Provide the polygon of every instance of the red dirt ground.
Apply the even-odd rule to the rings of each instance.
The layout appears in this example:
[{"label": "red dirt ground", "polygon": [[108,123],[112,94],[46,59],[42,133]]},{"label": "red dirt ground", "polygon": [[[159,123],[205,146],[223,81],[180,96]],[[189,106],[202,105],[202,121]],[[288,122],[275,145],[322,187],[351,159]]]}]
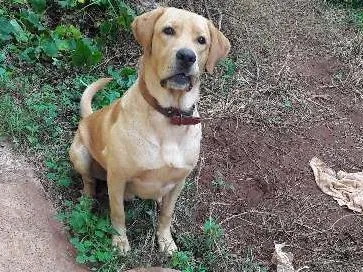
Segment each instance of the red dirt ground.
[{"label": "red dirt ground", "polygon": [[[313,156],[319,156],[339,169],[349,166],[348,170],[357,171],[361,157],[359,146],[347,135],[351,129],[349,124],[341,126],[333,122],[326,122],[309,126],[298,127],[293,131],[276,130],[264,131],[253,125],[244,124],[236,119],[224,119],[206,125],[204,141],[204,167],[202,168],[199,185],[208,203],[202,201],[222,223],[231,246],[236,251],[243,252],[247,246],[251,247],[255,255],[267,265],[272,255],[274,242],[281,243],[285,242],[291,246],[297,265],[309,265],[315,271],[331,271],[329,262],[346,263],[353,263],[351,267],[340,271],[356,271],[349,270],[363,265],[363,251],[362,234],[363,218],[338,206],[336,202],[321,192],[315,184],[314,177],[308,163]],[[224,178],[233,188],[213,189],[211,182],[215,179],[214,172],[219,171]],[[355,124],[362,130],[363,121]]]}]

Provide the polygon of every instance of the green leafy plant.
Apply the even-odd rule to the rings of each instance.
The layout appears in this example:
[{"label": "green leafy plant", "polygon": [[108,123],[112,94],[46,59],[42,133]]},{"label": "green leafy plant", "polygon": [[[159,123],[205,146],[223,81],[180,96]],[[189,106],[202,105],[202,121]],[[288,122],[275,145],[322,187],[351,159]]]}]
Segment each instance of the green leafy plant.
[{"label": "green leafy plant", "polygon": [[99,31],[101,40],[110,40],[114,39],[119,29],[123,29],[129,31],[131,28],[131,24],[135,16],[135,12],[127,5],[122,1],[107,1],[107,4],[104,5],[109,7],[107,17],[102,22],[98,23],[99,27]]},{"label": "green leafy plant", "polygon": [[0,79],[4,80],[8,78],[9,72],[8,73],[7,68],[5,64],[6,55],[5,52],[0,52]]},{"label": "green leafy plant", "polygon": [[170,263],[171,267],[178,269],[180,269],[184,272],[206,272],[205,268],[201,265],[196,264],[196,262],[191,252],[179,251],[173,254],[171,258]]},{"label": "green leafy plant", "polygon": [[0,17],[0,41],[2,42],[7,41],[11,39],[12,39],[12,33],[14,32],[14,28],[13,27],[8,20],[4,17]]},{"label": "green leafy plant", "polygon": [[112,247],[111,236],[118,233],[112,228],[109,218],[105,215],[98,216],[91,211],[93,203],[93,200],[83,196],[79,200],[79,202],[75,204],[68,201],[65,202],[66,207],[64,212],[59,213],[57,217],[66,225],[72,234],[72,238],[70,240],[77,252],[76,259],[77,262],[83,264],[87,263],[94,267],[114,261],[117,259],[117,251]]},{"label": "green leafy plant", "polygon": [[95,95],[94,102],[96,109],[102,108],[112,103],[116,99],[122,96],[125,90],[131,87],[131,86],[135,81],[137,77],[137,73],[134,68],[126,67],[116,70],[110,65],[107,70],[108,74],[114,79],[109,85],[107,85],[105,89],[99,92]]},{"label": "green leafy plant", "polygon": [[[72,25],[59,25],[53,30],[48,29],[42,21],[44,13],[47,5],[46,0],[31,0],[29,2],[31,9],[24,9],[25,1],[19,2],[21,6],[20,13],[14,17],[6,14],[5,10],[1,9],[0,18],[0,44],[11,41],[16,45],[15,53],[21,61],[33,63],[41,58],[52,58],[53,64],[60,67],[61,63],[60,59],[69,58],[74,66],[91,66],[96,64],[102,59],[102,53],[96,41],[88,37],[83,36],[78,28]],[[105,9],[106,17],[103,22],[98,23],[100,36],[99,41],[113,37],[119,29],[129,30],[135,14],[133,10],[122,1],[116,0],[94,0],[88,1],[74,0],[57,1],[62,7],[69,8],[73,8],[80,4],[87,4],[87,6],[97,5]]]},{"label": "green leafy plant", "polygon": [[20,17],[23,23],[26,24],[27,24],[28,28],[31,28],[36,31],[41,31],[45,30],[45,27],[42,25],[41,20],[41,16],[38,14],[30,10],[22,10],[20,13]]},{"label": "green leafy plant", "polygon": [[233,271],[264,272],[268,271],[260,265],[250,256],[243,258],[238,257],[229,253],[223,237],[223,231],[220,225],[210,216],[203,225],[202,232],[201,234],[189,233],[184,233],[178,236],[178,243],[183,251],[181,251],[174,253],[169,263],[172,268],[180,269],[181,271],[200,272],[227,271],[234,269]]},{"label": "green leafy plant", "polygon": [[129,67],[125,67],[121,69],[117,70],[113,69],[113,67],[109,66],[107,70],[108,74],[114,78],[121,89],[126,90],[132,86],[132,85],[135,81],[137,77],[137,73],[136,69]]},{"label": "green leafy plant", "polygon": [[69,24],[65,25],[58,25],[54,31],[54,35],[55,33],[59,38],[64,39],[79,39],[82,37],[82,33],[81,32],[78,28],[73,25]]},{"label": "green leafy plant", "polygon": [[25,43],[29,41],[31,34],[25,30],[23,28],[16,19],[7,20],[5,17],[0,17],[0,42],[8,41],[14,38],[15,38],[17,42],[21,43]]},{"label": "green leafy plant", "polygon": [[100,28],[101,34],[105,36],[116,33],[116,28],[121,28],[129,30],[134,17],[135,17],[135,13],[124,1],[118,0],[88,0],[90,1],[84,0],[57,0],[58,4],[63,8],[71,9],[75,8],[79,5],[87,4],[85,7],[95,5],[102,7],[106,9],[108,14],[108,18],[100,24]]},{"label": "green leafy plant", "polygon": [[31,63],[37,60],[41,57],[56,58],[61,57],[70,58],[74,66],[90,66],[99,62],[102,58],[102,54],[94,40],[89,38],[83,37],[79,29],[72,25],[58,25],[55,30],[46,29],[41,22],[41,16],[31,10],[22,10],[19,15],[20,21],[13,19],[8,20],[6,17],[0,17],[0,42],[7,42],[15,39],[17,44],[16,51],[20,60]]},{"label": "green leafy plant", "polygon": [[81,66],[83,65],[90,66],[96,64],[101,60],[102,54],[92,40],[88,38],[83,38],[75,41],[75,48],[72,54],[72,63],[77,66]]},{"label": "green leafy plant", "polygon": [[28,0],[29,4],[31,5],[32,9],[38,13],[41,13],[45,11],[46,7],[46,0]]},{"label": "green leafy plant", "polygon": [[237,68],[235,63],[232,59],[228,58],[224,58],[220,63],[223,69],[223,77],[227,79],[231,78],[235,73]]},{"label": "green leafy plant", "polygon": [[225,190],[229,189],[233,191],[234,190],[235,190],[234,186],[228,182],[226,182],[221,172],[217,170],[216,170],[213,175],[214,177],[212,181],[212,185],[214,189]]},{"label": "green leafy plant", "polygon": [[46,165],[48,171],[47,175],[46,175],[48,179],[54,181],[57,185],[61,186],[66,187],[70,186],[71,182],[70,171],[71,167],[69,162],[68,160],[60,159],[49,158],[45,160],[45,167]]},{"label": "green leafy plant", "polygon": [[117,11],[118,9],[116,20],[118,25],[123,28],[126,29],[130,29],[131,24],[135,16],[135,14],[133,10],[127,5],[122,1],[116,1]]},{"label": "green leafy plant", "polygon": [[84,3],[84,0],[58,0],[57,3],[63,8],[73,8],[80,4]]}]

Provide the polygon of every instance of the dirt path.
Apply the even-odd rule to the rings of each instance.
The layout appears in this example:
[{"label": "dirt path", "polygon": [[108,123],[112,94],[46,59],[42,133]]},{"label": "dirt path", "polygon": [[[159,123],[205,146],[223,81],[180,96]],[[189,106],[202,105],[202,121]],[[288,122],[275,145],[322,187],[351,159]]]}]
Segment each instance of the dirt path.
[{"label": "dirt path", "polygon": [[63,272],[74,271],[87,271],[87,270],[77,266],[73,261],[71,245],[68,242],[63,232],[59,223],[54,220],[55,212],[46,197],[43,189],[39,181],[36,177],[31,167],[27,164],[23,158],[13,154],[5,143],[0,142],[0,253],[0,271],[6,272],[25,271],[43,272],[56,271]]}]

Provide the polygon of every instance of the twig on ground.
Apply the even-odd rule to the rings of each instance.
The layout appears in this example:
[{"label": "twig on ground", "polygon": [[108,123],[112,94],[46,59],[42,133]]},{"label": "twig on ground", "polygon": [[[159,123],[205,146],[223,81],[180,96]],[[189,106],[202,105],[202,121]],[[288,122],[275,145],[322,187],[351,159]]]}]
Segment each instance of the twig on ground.
[{"label": "twig on ground", "polygon": [[218,27],[219,30],[221,30],[221,27],[223,16],[222,12],[218,9],[217,9],[219,14]]},{"label": "twig on ground", "polygon": [[199,186],[199,182],[201,171],[204,165],[204,157],[202,154],[200,157],[197,173],[194,180],[195,180],[196,186],[196,191],[198,195]]}]

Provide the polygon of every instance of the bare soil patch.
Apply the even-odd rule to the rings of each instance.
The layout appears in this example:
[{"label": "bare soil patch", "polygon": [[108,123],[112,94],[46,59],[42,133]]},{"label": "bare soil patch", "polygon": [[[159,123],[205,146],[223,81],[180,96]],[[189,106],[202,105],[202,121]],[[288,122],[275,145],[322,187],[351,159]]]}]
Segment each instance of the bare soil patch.
[{"label": "bare soil patch", "polygon": [[[263,131],[252,125],[237,124],[237,118],[212,122],[204,135],[204,164],[199,183],[204,201],[201,209],[202,213],[209,211],[220,219],[232,248],[242,254],[247,247],[251,247],[256,257],[268,265],[272,254],[274,242],[281,243],[285,242],[290,245],[295,255],[295,261],[298,266],[309,265],[313,271],[335,271],[338,267],[347,271],[354,271],[363,265],[363,253],[362,235],[363,217],[338,206],[335,201],[321,192],[316,186],[313,175],[308,163],[313,156],[319,156],[336,167],[354,171],[361,159],[358,143],[354,143],[343,135],[350,132],[350,126],[343,128],[331,122],[311,127],[300,127],[295,130],[279,130]],[[226,188],[213,188],[212,182],[216,179],[216,171],[220,172],[227,184]]]}]

